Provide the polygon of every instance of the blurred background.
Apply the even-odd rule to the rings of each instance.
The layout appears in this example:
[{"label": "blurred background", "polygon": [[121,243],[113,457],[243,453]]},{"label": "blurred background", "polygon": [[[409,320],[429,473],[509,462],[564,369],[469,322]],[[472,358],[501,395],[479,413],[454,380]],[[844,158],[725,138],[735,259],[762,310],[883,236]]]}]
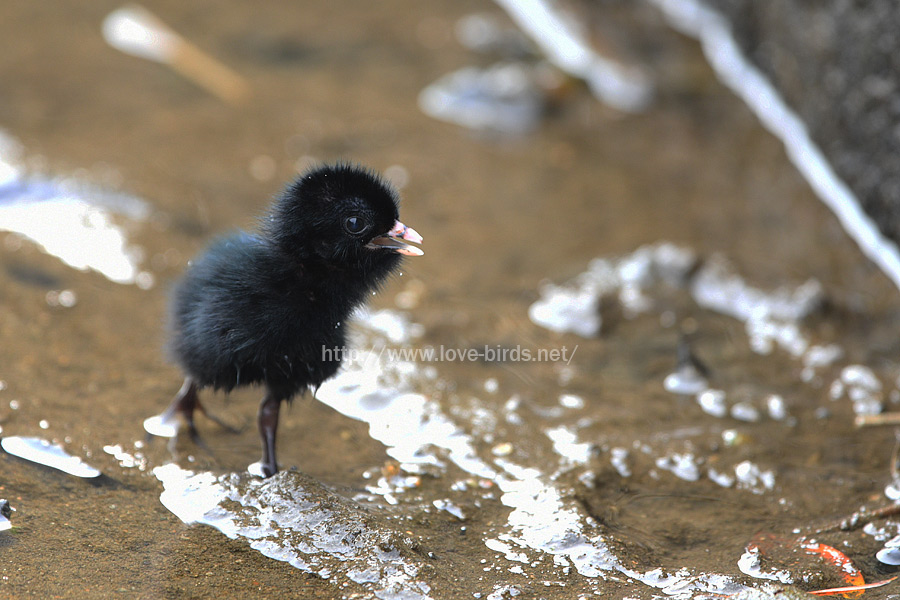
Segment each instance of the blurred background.
[{"label": "blurred background", "polygon": [[[856,428],[853,421],[890,412],[900,400],[897,285],[892,149],[896,147],[896,71],[888,63],[897,10],[877,1],[857,14],[840,7],[813,15],[816,35],[792,36],[778,14],[806,22],[788,3],[713,2],[716,14],[692,3],[603,1],[554,3],[474,0],[299,3],[146,2],[142,7],[103,1],[6,3],[0,11],[0,438],[45,440],[103,474],[85,479],[6,453],[0,455],[0,494],[16,509],[0,537],[0,595],[11,597],[357,597],[578,597],[615,593],[636,597],[735,591],[779,571],[807,589],[844,585],[833,564],[797,562],[798,534],[821,538],[844,552],[868,581],[891,577],[893,558],[875,558],[900,525],[887,519],[849,533],[829,525],[861,507],[889,504],[894,436],[891,427]],[[396,556],[373,556],[335,532],[273,525],[263,552],[240,522],[269,490],[242,473],[257,456],[256,389],[209,396],[208,407],[243,430],[236,435],[199,421],[206,448],[146,439],[141,423],[164,408],[181,385],[180,374],[163,353],[166,293],[191,258],[218,234],[250,228],[283,186],[310,165],[336,160],[359,162],[381,172],[401,191],[401,218],[424,236],[425,257],[408,261],[359,319],[358,348],[567,349],[569,360],[378,363],[373,388],[336,385],[319,400],[299,397],[282,418],[282,466],[300,469],[278,481],[332,513],[332,524],[364,522],[371,535],[401,535]],[[233,493],[229,526],[195,527],[159,495],[177,485],[153,469],[172,461]],[[850,232],[820,198],[836,187],[804,179],[803,140],[826,151],[863,203],[854,204],[876,217]],[[783,141],[760,124],[756,64],[809,123],[810,139],[789,128]],[[876,237],[862,252],[854,239]],[[371,365],[348,365],[348,378]]]}]

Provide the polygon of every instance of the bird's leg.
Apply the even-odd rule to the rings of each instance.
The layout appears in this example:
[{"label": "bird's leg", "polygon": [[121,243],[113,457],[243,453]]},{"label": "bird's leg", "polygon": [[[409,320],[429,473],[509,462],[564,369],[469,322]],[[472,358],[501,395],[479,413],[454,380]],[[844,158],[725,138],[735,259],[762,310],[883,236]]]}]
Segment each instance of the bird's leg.
[{"label": "bird's leg", "polygon": [[230,432],[236,433],[238,429],[226,423],[218,417],[206,411],[199,399],[198,386],[191,378],[187,377],[169,407],[160,415],[146,419],[144,423],[144,427],[148,434],[163,437],[175,438],[181,422],[184,423],[191,438],[196,443],[203,445],[194,422],[195,411],[199,410],[211,420]]},{"label": "bird's leg", "polygon": [[197,439],[197,433],[194,421],[194,412],[198,407],[202,410],[199,399],[197,386],[191,378],[187,377],[179,391],[167,409],[160,415],[147,419],[144,423],[145,430],[150,434],[162,437],[173,437],[177,434],[179,417],[186,425],[192,439]]},{"label": "bird's leg", "polygon": [[278,471],[276,456],[276,436],[281,402],[281,398],[275,395],[271,390],[267,390],[266,394],[261,403],[258,415],[258,424],[263,446],[263,456],[261,462],[261,467],[264,477],[270,477]]}]

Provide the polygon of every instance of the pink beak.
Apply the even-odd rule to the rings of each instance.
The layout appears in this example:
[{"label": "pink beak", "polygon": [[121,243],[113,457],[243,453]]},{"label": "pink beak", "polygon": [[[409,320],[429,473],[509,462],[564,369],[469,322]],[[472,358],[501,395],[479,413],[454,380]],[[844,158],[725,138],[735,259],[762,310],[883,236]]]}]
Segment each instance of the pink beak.
[{"label": "pink beak", "polygon": [[373,238],[367,246],[369,249],[386,249],[403,255],[412,256],[422,256],[424,253],[420,248],[406,244],[403,240],[417,244],[422,243],[424,238],[413,229],[405,225],[400,221],[396,221],[392,229],[384,235]]}]

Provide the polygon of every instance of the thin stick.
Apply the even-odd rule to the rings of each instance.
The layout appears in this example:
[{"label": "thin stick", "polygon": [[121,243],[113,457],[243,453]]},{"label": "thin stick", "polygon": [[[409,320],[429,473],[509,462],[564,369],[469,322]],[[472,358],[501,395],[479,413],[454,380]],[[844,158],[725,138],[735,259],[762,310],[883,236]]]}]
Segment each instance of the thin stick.
[{"label": "thin stick", "polygon": [[249,86],[242,77],[223,64],[183,38],[145,8],[136,4],[129,4],[110,13],[103,22],[102,31],[105,39],[112,47],[131,55],[165,64],[229,104],[237,105],[243,103],[249,95]]},{"label": "thin stick", "polygon": [[875,415],[858,415],[855,419],[855,423],[856,427],[891,425],[895,426],[900,425],[900,412],[889,412]]}]

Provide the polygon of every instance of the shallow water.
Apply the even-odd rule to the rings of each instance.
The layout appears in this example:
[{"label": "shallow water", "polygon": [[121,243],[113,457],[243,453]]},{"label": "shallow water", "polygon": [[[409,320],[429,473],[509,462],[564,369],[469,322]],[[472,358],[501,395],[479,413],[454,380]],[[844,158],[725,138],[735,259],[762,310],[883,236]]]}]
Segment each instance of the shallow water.
[{"label": "shallow water", "polygon": [[[96,198],[138,198],[146,214],[104,208],[103,225],[123,237],[134,276],[118,283],[98,270],[80,271],[16,234],[0,232],[0,436],[41,437],[104,473],[85,480],[4,454],[0,458],[0,497],[11,500],[13,529],[0,533],[0,596],[15,597],[377,597],[575,598],[599,593],[637,598],[731,590],[761,582],[742,572],[770,574],[784,569],[804,590],[836,585],[828,567],[779,561],[774,550],[754,572],[746,547],[758,535],[812,534],[864,506],[885,505],[894,435],[890,428],[855,429],[852,418],[898,404],[898,291],[860,252],[748,110],[716,81],[695,43],[670,31],[653,8],[609,5],[588,15],[601,45],[614,56],[645,68],[655,85],[655,101],[644,113],[624,115],[601,105],[579,84],[556,89],[551,112],[531,132],[497,138],[431,119],[418,108],[419,92],[449,72],[495,61],[461,46],[453,36],[458,20],[477,11],[501,14],[495,5],[478,2],[397,2],[322,7],[279,3],[260,8],[156,2],[148,6],[177,30],[245,76],[254,92],[246,107],[230,107],[160,65],[120,54],[103,44],[99,24],[116,3],[0,6],[1,59],[0,127],[21,144],[21,152],[1,154],[35,181],[77,181]],[[424,235],[426,255],[409,261],[356,324],[359,355],[313,399],[300,397],[283,413],[279,447],[285,472],[265,483],[244,472],[260,451],[253,421],[258,390],[208,397],[208,407],[244,430],[233,435],[201,419],[206,451],[185,441],[145,440],[141,422],[165,407],[181,382],[160,351],[166,290],[190,257],[217,233],[248,226],[298,166],[344,157],[365,163],[403,182],[403,220]],[[900,525],[890,518],[852,531],[828,530],[813,536],[843,551],[872,582],[894,573],[874,555]],[[681,337],[708,371],[698,393],[674,394],[664,383],[675,370]],[[876,599],[898,593],[890,586],[865,594]],[[544,350],[546,361],[521,360]]]}]

